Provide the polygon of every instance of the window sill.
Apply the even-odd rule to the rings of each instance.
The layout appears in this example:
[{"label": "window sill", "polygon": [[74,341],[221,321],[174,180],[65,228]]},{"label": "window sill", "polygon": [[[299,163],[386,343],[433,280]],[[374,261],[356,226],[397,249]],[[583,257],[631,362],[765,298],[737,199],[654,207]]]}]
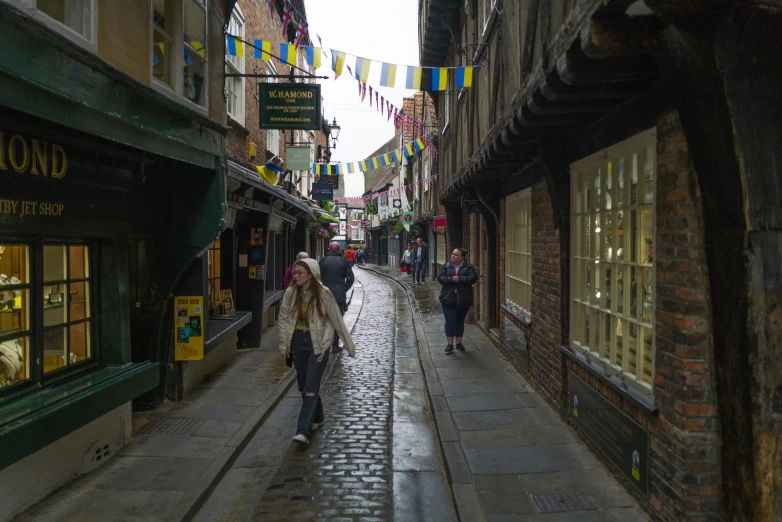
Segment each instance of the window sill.
[{"label": "window sill", "polygon": [[205,356],[209,353],[234,332],[249,324],[252,318],[252,312],[244,311],[237,311],[229,316],[216,318],[210,318],[207,323],[207,339],[205,343]]},{"label": "window sill", "polygon": [[531,326],[532,322],[531,315],[527,314],[520,314],[516,312],[505,304],[502,304],[499,306],[509,314],[527,326]]},{"label": "window sill", "polygon": [[0,454],[0,470],[18,461],[157,386],[159,379],[159,363],[148,362],[122,365],[103,367],[82,376],[54,386],[46,387],[28,394],[25,398],[10,403],[0,409],[0,446],[4,449]]},{"label": "window sill", "polygon": [[560,347],[563,354],[596,376],[615,391],[624,397],[648,415],[653,416],[657,416],[659,411],[654,405],[654,397],[652,393],[643,393],[635,389],[628,387],[617,375],[607,371],[602,365],[591,360],[585,355],[578,352],[569,346],[565,345]]},{"label": "window sill", "polygon": [[249,130],[245,126],[245,125],[234,118],[228,113],[227,119],[228,117],[228,125],[233,128],[237,130],[245,135],[249,135]]},{"label": "window sill", "polygon": [[[151,80],[150,84],[152,88],[163,95],[181,106],[208,118],[209,116],[206,106],[202,106],[192,102],[175,92],[170,85],[162,82],[153,77]],[[209,101],[205,100],[205,105]]]}]

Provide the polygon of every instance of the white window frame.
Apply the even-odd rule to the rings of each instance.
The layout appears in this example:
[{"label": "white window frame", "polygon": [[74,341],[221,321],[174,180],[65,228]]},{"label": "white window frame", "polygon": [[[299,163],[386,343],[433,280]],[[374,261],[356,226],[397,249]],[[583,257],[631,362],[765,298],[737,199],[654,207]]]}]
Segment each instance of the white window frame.
[{"label": "white window frame", "polygon": [[[656,129],[652,128],[571,165],[571,202],[570,325],[569,346],[603,368],[607,373],[618,376],[626,386],[643,393],[653,393],[655,350],[655,303],[656,287],[654,253],[656,227],[655,190],[656,176]],[[632,198],[632,188],[637,186],[636,199]],[[638,346],[645,346],[646,350],[639,355]]]},{"label": "white window frame", "polygon": [[[245,78],[233,78],[226,78],[226,94],[229,96],[226,103],[227,113],[230,117],[241,125],[245,125]],[[237,3],[231,16],[231,20],[229,24],[229,34],[234,34],[244,39],[245,33],[245,20],[239,5]],[[245,74],[245,58],[233,57],[226,54],[225,61],[226,73],[237,74]],[[233,111],[230,110],[232,91],[236,95],[237,101]],[[237,95],[234,91],[238,91]]]},{"label": "white window frame", "polygon": [[89,26],[89,36],[85,36],[72,29],[64,23],[51,17],[37,7],[38,0],[6,0],[11,4],[23,11],[32,18],[44,24],[51,29],[92,53],[98,54],[98,0],[83,0],[89,4],[89,11],[88,20],[83,21]]},{"label": "white window frame", "polygon": [[[181,71],[182,65],[179,60],[171,60],[169,74],[172,79],[173,85],[168,84],[154,77],[154,64],[150,60],[150,85],[173,100],[203,114],[208,114],[210,90],[210,69],[209,65],[210,53],[210,47],[209,0],[197,0],[204,4],[205,20],[204,79],[203,83],[204,103],[200,105],[185,98]],[[172,32],[173,48],[173,56],[183,57],[184,53],[184,17],[185,3],[195,0],[170,0],[174,3],[173,11],[178,14],[174,21]],[[150,56],[154,48],[154,35],[155,31],[154,12],[154,0],[150,0],[149,7],[150,35]]]},{"label": "white window frame", "polygon": [[[266,149],[273,154],[279,156],[280,152],[280,130],[271,130],[270,128],[267,132],[267,144]],[[274,75],[278,75],[277,68],[271,60],[265,62],[267,66],[266,74]],[[278,83],[277,78],[266,78],[266,83]]]},{"label": "white window frame", "polygon": [[442,122],[443,120],[442,134],[446,133],[449,127],[450,121],[450,96],[448,95],[448,91],[442,91]]},{"label": "white window frame", "polygon": [[449,256],[447,255],[446,248],[447,250],[445,233],[437,233],[437,242],[436,246],[437,250],[437,263],[442,266],[447,263]]},{"label": "white window frame", "polygon": [[515,313],[531,321],[531,304],[532,286],[531,282],[532,254],[531,242],[532,234],[531,187],[506,197],[505,205],[505,305]]}]

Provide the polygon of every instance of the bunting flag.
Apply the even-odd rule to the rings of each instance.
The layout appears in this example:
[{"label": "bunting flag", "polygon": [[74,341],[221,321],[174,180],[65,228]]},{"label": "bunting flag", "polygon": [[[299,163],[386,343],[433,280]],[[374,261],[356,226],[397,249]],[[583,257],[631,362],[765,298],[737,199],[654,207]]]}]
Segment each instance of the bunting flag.
[{"label": "bunting flag", "polygon": [[372,108],[373,98],[373,90],[371,86],[369,86],[369,100],[370,108]]},{"label": "bunting flag", "polygon": [[296,34],[297,36],[294,44],[296,49],[298,49],[303,39],[307,32],[308,24],[305,20],[301,19],[298,25]]},{"label": "bunting flag", "polygon": [[275,0],[269,0],[269,15],[273,17],[274,6]]},{"label": "bunting flag", "polygon": [[392,115],[391,108],[391,103],[388,101],[386,101],[387,107],[387,112],[388,116],[387,118],[387,122],[390,121]]},{"label": "bunting flag", "polygon": [[361,85],[363,86],[362,87],[361,102],[363,103],[366,96],[367,90],[367,86],[365,83]]},{"label": "bunting flag", "polygon": [[381,86],[393,88],[395,84],[395,79],[396,75],[397,65],[393,64],[386,63],[382,63],[381,72],[380,82]]},{"label": "bunting flag", "polygon": [[407,89],[420,90],[421,78],[422,69],[420,67],[408,66],[407,69],[407,75],[406,82],[405,86]]},{"label": "bunting flag", "polygon": [[340,52],[332,49],[332,69],[335,73],[336,76],[335,79],[342,75],[345,59],[345,53]]},{"label": "bunting flag", "polygon": [[421,138],[414,142],[405,146],[404,148],[388,152],[382,155],[355,162],[339,164],[312,163],[311,169],[314,174],[320,174],[324,173],[329,174],[343,175],[347,173],[365,172],[379,168],[388,166],[392,164],[401,162],[403,157],[408,158],[427,148],[427,144]]},{"label": "bunting flag", "polygon": [[385,100],[383,96],[381,96],[380,99],[380,109],[381,115],[384,115]]},{"label": "bunting flag", "polygon": [[239,38],[232,36],[227,36],[227,51],[230,56],[243,57],[245,56],[244,51],[244,45],[243,41]]},{"label": "bunting flag", "polygon": [[371,64],[371,61],[357,56],[355,64],[355,78],[363,83],[367,82]]},{"label": "bunting flag", "polygon": [[[205,58],[205,56],[204,41],[192,41],[191,43],[190,41],[190,46],[203,58]],[[244,44],[242,41],[242,46],[243,48]]]},{"label": "bunting flag", "polygon": [[376,108],[379,108],[379,94],[376,90],[375,92],[375,102]]},{"label": "bunting flag", "polygon": [[432,90],[437,91],[441,91],[446,90],[447,85],[448,69],[446,68],[433,68],[432,71]]},{"label": "bunting flag", "polygon": [[[421,185],[427,185],[437,180],[438,175],[436,174],[431,176],[407,185],[404,185],[396,189],[364,195],[365,196],[347,197],[342,196],[335,197],[329,205],[330,210],[336,210],[337,206],[333,201],[343,202],[350,201],[360,201],[369,202],[384,196],[396,196],[400,195],[405,191]],[[402,214],[404,209],[408,211],[413,210],[414,205],[420,202],[420,197],[416,197],[401,209],[395,209],[388,215],[397,216]],[[366,218],[374,216],[357,210],[348,210],[348,214],[355,219],[362,219],[361,216]]]},{"label": "bunting flag", "polygon": [[282,38],[287,40],[287,32],[289,24],[293,22],[293,7],[290,1],[286,0],[284,6],[282,17],[282,22],[283,26],[282,31]]},{"label": "bunting flag", "polygon": [[305,47],[306,57],[306,61],[307,65],[312,67],[319,68],[321,65],[321,55],[322,49],[319,47]]},{"label": "bunting flag", "polygon": [[269,162],[262,166],[257,166],[256,169],[261,179],[272,185],[276,185],[277,184],[280,172],[281,172],[279,168],[272,163]]},{"label": "bunting flag", "polygon": [[255,48],[254,53],[254,57],[260,59],[267,61],[271,60],[271,42],[262,40],[255,40],[254,45]]},{"label": "bunting flag", "polygon": [[461,67],[456,70],[456,88],[468,88],[472,86],[473,67]]},{"label": "bunting flag", "polygon": [[296,47],[292,44],[280,44],[280,63],[284,65],[293,66],[296,62]]}]

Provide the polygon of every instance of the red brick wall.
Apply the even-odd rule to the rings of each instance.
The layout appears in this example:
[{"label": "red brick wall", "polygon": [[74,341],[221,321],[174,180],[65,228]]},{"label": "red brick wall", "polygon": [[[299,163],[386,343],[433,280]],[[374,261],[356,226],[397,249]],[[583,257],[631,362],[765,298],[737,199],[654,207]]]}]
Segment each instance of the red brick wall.
[{"label": "red brick wall", "polygon": [[[267,131],[259,129],[259,103],[256,99],[257,82],[264,79],[245,78],[245,121],[244,126],[229,117],[228,122],[230,129],[225,141],[226,151],[229,157],[233,157],[237,163],[253,170],[255,165],[260,165],[266,162]],[[276,43],[281,42],[282,27],[279,8],[274,16],[270,17],[267,3],[239,0],[238,4],[245,19],[245,40],[262,39]],[[259,74],[267,74],[267,62],[258,60],[252,57],[254,52],[253,48],[246,48],[245,73],[252,74],[255,64],[261,69]],[[289,130],[280,135],[280,156],[286,160],[286,151],[285,142],[289,141]],[[256,143],[256,159],[253,163],[248,160],[249,143]],[[273,59],[278,74],[288,74],[291,69],[280,64],[279,60]],[[316,141],[325,145],[325,135],[320,131],[316,131]],[[279,48],[271,50],[273,54],[279,55]]]},{"label": "red brick wall", "polygon": [[639,500],[646,501],[656,519],[668,522],[689,521],[701,522],[719,520],[719,500],[720,482],[718,421],[713,387],[714,371],[709,304],[708,272],[706,268],[701,196],[677,112],[667,112],[657,122],[656,230],[655,239],[656,296],[654,395],[658,416],[650,416],[605,385],[592,374],[570,361],[567,366],[648,430],[650,437],[650,463],[649,496]]},{"label": "red brick wall", "polygon": [[562,361],[561,348],[561,321],[560,306],[562,293],[560,271],[560,239],[559,230],[555,228],[552,203],[545,183],[541,181],[532,185],[531,201],[532,225],[531,249],[532,255],[530,312],[532,320],[530,342],[530,371],[542,396],[555,407],[559,407],[560,402]]}]

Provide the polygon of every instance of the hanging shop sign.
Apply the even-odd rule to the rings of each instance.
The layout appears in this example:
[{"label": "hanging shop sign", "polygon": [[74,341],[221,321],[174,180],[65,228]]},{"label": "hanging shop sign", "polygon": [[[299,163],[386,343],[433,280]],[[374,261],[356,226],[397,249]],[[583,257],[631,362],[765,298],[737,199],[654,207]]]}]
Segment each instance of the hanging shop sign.
[{"label": "hanging shop sign", "polygon": [[258,83],[260,102],[259,127],[263,129],[310,130],[318,130],[322,128],[321,111],[321,98],[320,85],[315,84],[271,83]]},{"label": "hanging shop sign", "polygon": [[311,150],[309,146],[298,146],[286,145],[286,161],[288,170],[300,171],[309,170],[311,167]]},{"label": "hanging shop sign", "polygon": [[174,298],[174,314],[176,321],[174,334],[175,356],[175,361],[192,361],[203,360],[204,353],[203,296],[180,296]]},{"label": "hanging shop sign", "polygon": [[570,418],[589,438],[626,479],[640,492],[644,495],[648,494],[649,447],[648,432],[630,417],[621,411],[580,378],[571,373],[569,377],[569,402]]},{"label": "hanging shop sign", "polygon": [[334,189],[332,184],[324,181],[319,181],[312,184],[312,199],[320,201],[331,201],[333,196]]}]

